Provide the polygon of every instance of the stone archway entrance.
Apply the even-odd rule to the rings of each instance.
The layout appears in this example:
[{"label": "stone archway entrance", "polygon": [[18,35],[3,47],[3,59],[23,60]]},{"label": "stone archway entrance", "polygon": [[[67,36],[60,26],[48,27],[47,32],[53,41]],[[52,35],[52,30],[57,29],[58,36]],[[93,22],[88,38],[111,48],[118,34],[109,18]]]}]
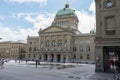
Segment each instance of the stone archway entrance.
[{"label": "stone archway entrance", "polygon": [[61,58],[61,55],[59,54],[57,54],[57,62],[60,62]]},{"label": "stone archway entrance", "polygon": [[51,54],[50,57],[50,61],[53,62],[54,60],[54,54]]},{"label": "stone archway entrance", "polygon": [[110,70],[110,60],[113,58],[111,57],[115,57],[117,58],[115,59],[120,61],[120,46],[104,46],[103,49],[103,61],[104,71],[107,72],[105,71],[109,72]]},{"label": "stone archway entrance", "polygon": [[44,56],[44,61],[47,61],[48,57],[48,55],[46,53]]}]

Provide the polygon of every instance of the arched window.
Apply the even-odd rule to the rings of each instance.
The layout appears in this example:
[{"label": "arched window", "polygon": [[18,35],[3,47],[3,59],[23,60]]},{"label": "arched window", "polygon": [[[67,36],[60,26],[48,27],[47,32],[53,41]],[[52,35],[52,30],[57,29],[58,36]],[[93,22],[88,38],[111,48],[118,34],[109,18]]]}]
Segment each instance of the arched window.
[{"label": "arched window", "polygon": [[56,47],[56,41],[54,39],[52,42],[52,47]]},{"label": "arched window", "polygon": [[58,43],[58,47],[62,47],[62,40],[59,40]]},{"label": "arched window", "polygon": [[49,41],[48,39],[46,42],[46,47],[49,47],[50,46]]},{"label": "arched window", "polygon": [[32,42],[29,43],[32,44]]}]

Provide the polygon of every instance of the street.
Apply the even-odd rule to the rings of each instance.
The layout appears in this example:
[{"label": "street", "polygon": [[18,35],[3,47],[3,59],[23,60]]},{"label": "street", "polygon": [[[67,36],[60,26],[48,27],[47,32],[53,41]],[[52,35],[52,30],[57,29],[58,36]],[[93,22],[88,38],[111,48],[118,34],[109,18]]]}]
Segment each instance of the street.
[{"label": "street", "polygon": [[29,65],[24,62],[18,63],[13,62],[15,61],[11,61],[4,64],[5,68],[0,70],[0,80],[112,80],[112,74],[108,73],[96,73],[94,72],[94,68],[95,68],[93,64],[80,64],[66,63],[66,65],[72,65],[75,67],[66,68],[62,69],[56,68],[52,68],[47,65],[41,65],[36,68],[35,65]]}]

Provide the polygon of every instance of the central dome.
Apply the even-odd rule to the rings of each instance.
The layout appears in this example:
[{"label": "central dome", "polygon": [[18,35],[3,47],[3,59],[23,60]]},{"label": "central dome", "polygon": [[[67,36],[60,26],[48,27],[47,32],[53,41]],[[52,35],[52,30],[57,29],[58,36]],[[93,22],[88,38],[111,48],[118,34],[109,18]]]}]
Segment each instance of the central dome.
[{"label": "central dome", "polygon": [[69,9],[69,5],[68,2],[65,6],[65,8],[59,10],[56,15],[61,15],[74,14],[75,16],[75,10],[74,10],[70,8]]}]

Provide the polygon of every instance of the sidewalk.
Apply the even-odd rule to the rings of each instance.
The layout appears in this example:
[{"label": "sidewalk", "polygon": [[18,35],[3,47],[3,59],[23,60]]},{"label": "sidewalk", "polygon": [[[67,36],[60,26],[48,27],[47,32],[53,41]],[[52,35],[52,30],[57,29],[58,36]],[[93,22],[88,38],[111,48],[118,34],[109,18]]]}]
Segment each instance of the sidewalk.
[{"label": "sidewalk", "polygon": [[113,80],[113,73],[106,73],[98,72],[94,74],[95,75],[90,76],[88,80]]}]

